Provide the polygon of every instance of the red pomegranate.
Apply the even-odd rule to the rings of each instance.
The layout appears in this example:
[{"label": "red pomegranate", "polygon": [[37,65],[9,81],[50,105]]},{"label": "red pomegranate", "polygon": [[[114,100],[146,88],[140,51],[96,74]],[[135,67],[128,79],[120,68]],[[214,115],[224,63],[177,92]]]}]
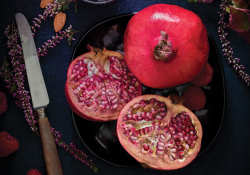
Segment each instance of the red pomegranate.
[{"label": "red pomegranate", "polygon": [[65,87],[65,92],[67,100],[71,108],[75,113],[83,118],[94,121],[105,121],[117,119],[121,110],[125,105],[128,102],[132,99],[142,94],[142,88],[141,84],[129,70],[124,60],[123,55],[117,52],[105,50],[105,48],[102,50],[98,48],[89,47],[90,51],[77,57],[69,66],[67,74],[67,79]]},{"label": "red pomegranate", "polygon": [[124,55],[126,63],[131,71],[144,85],[154,88],[167,88],[172,87],[191,81],[201,70],[207,61],[209,52],[209,46],[206,28],[199,17],[194,13],[181,7],[175,5],[161,4],[155,4],[140,11],[131,18],[126,28],[124,36]]},{"label": "red pomegranate", "polygon": [[124,149],[139,162],[145,166],[155,169],[166,170],[170,170],[182,168],[191,162],[197,155],[201,147],[202,133],[203,133],[201,124],[193,112],[182,105],[183,98],[176,95],[170,95],[168,98],[156,95],[143,95],[132,100],[122,109],[117,122],[117,134],[120,142]]},{"label": "red pomegranate", "polygon": [[5,94],[6,93],[4,93],[0,91],[0,114],[4,113],[7,109],[8,105],[7,104],[7,98]]},{"label": "red pomegranate", "polygon": [[182,96],[185,100],[183,101],[183,105],[192,111],[195,110],[200,110],[204,108],[206,103],[206,97],[204,92],[199,86],[191,85],[183,92]]},{"label": "red pomegranate", "polygon": [[191,80],[190,83],[191,83],[197,86],[206,86],[212,81],[213,75],[213,69],[209,63],[207,61],[207,63],[204,68],[200,71],[198,75],[194,77],[195,78]]}]

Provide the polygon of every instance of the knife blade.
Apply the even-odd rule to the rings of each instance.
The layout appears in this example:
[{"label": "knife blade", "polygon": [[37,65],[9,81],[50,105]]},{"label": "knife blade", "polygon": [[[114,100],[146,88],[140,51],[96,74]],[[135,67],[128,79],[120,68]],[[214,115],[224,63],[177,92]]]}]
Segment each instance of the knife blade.
[{"label": "knife blade", "polygon": [[49,103],[49,99],[42,72],[37,53],[35,44],[34,39],[32,35],[31,29],[27,20],[23,14],[17,13],[15,16],[20,38],[23,51],[23,55],[25,63],[29,87],[33,106],[34,110],[38,113],[38,121],[40,132],[41,137],[44,156],[47,172],[48,175],[61,175],[63,174],[61,165],[57,150],[54,139],[48,119],[45,113],[45,109]]}]

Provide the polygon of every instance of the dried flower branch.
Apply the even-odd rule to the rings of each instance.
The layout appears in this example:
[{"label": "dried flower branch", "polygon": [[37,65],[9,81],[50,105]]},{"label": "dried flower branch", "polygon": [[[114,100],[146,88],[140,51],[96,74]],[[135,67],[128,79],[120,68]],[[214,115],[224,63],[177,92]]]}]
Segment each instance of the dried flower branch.
[{"label": "dried flower branch", "polygon": [[193,3],[201,2],[206,3],[210,3],[214,1],[215,0],[188,0],[188,2]]},{"label": "dried flower branch", "polygon": [[[53,17],[57,14],[62,11],[66,11],[64,10],[68,9],[68,5],[72,2],[75,2],[76,4],[76,0],[55,0],[52,4],[48,4],[44,11],[45,12],[41,15],[40,13],[38,16],[40,18],[34,18],[33,25],[32,27],[31,25],[31,28],[34,34],[36,31],[36,27],[40,28],[40,25],[43,19],[45,21],[46,18],[49,17]],[[75,4],[75,10],[77,13],[77,7]]]},{"label": "dried flower branch", "polygon": [[92,160],[89,160],[87,155],[81,150],[77,149],[75,145],[72,143],[69,145],[68,145],[64,142],[63,142],[61,138],[61,134],[53,128],[52,127],[52,132],[54,136],[55,140],[55,143],[59,146],[64,148],[65,150],[70,152],[70,154],[74,155],[74,156],[76,160],[80,160],[83,164],[84,163],[91,168],[96,172],[97,172],[97,167],[93,164]]},{"label": "dried flower branch", "polygon": [[56,32],[56,36],[52,36],[52,41],[51,39],[47,40],[43,46],[42,44],[42,48],[38,48],[38,57],[43,56],[47,54],[48,48],[52,48],[56,46],[56,43],[58,43],[64,38],[68,37],[69,45],[71,45],[71,41],[74,40],[73,35],[79,31],[73,30],[71,24],[69,28],[64,31],[59,31],[59,36]]},{"label": "dried flower branch", "polygon": [[[29,92],[25,90],[24,85],[24,77],[26,73],[23,56],[22,49],[18,43],[19,39],[18,29],[14,27],[14,23],[6,28],[5,34],[8,39],[7,42],[7,46],[10,50],[9,54],[11,59],[12,71],[10,70],[8,62],[5,59],[0,71],[0,75],[4,78],[4,82],[5,82],[13,95],[13,97],[17,98],[16,102],[17,106],[21,107],[24,111],[25,117],[30,126],[31,130],[35,132],[39,135],[36,124],[37,122],[37,115],[34,111],[32,106],[30,100]],[[92,160],[89,160],[87,155],[83,153],[83,151],[76,148],[76,146],[72,143],[69,145],[62,141],[61,134],[53,128],[51,128],[54,135],[54,138],[57,145],[64,148],[65,150],[70,152],[75,158],[75,159],[79,160],[87,165],[91,168],[97,173],[97,168],[92,162]],[[48,43],[45,43],[45,46],[42,45],[43,49],[38,49],[38,56],[44,56],[47,52],[48,48],[52,48],[57,45],[54,43],[59,43],[59,40],[63,39],[68,37],[68,41],[70,42],[74,40],[73,35],[78,31],[73,30],[71,25],[69,28],[64,31],[60,32],[54,38],[52,35],[52,40],[48,40]],[[13,30],[10,32],[11,28]]]},{"label": "dried flower branch", "polygon": [[[24,76],[26,73],[22,50],[21,46],[18,44],[19,36],[17,28],[16,29],[12,23],[12,27],[8,26],[5,31],[5,34],[7,38],[7,46],[10,50],[10,52],[9,53],[12,67],[12,71],[10,70],[9,65],[6,60],[5,60],[0,73],[3,78],[4,76],[4,80],[7,85],[7,89],[8,87],[13,95],[13,97],[17,98],[16,102],[17,106],[22,107],[20,108],[24,109],[24,114],[27,122],[29,123],[30,129],[38,134],[37,129],[35,117],[36,115],[33,110],[30,103],[30,97],[28,94],[29,92],[25,90],[24,85]],[[11,33],[10,29],[12,29]]]},{"label": "dried flower branch", "polygon": [[222,45],[222,50],[224,53],[224,55],[222,55],[227,57],[228,64],[232,64],[232,67],[239,75],[245,82],[247,85],[248,87],[250,83],[250,78],[248,74],[244,71],[245,67],[244,66],[239,64],[240,59],[238,58],[234,58],[233,53],[233,47],[230,46],[230,42],[226,39],[226,36],[229,34],[224,31],[224,30],[227,26],[227,24],[224,20],[227,13],[226,11],[226,7],[230,5],[230,1],[226,0],[222,0],[222,5],[221,3],[220,7],[222,10],[223,11],[219,12],[220,16],[220,20],[218,24],[220,25],[218,29],[218,31]]}]

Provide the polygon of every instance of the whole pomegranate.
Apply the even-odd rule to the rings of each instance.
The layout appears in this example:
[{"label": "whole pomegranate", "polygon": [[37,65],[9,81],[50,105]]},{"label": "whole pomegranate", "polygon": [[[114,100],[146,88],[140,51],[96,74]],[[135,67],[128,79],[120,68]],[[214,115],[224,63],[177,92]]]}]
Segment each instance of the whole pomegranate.
[{"label": "whole pomegranate", "polygon": [[168,98],[156,95],[143,95],[132,100],[122,109],[117,122],[117,134],[120,142],[127,152],[143,165],[154,169],[167,170],[182,168],[191,162],[197,155],[200,149],[203,132],[201,125],[195,114],[185,107],[182,104],[183,99],[177,95],[170,95]]},{"label": "whole pomegranate", "polygon": [[201,70],[207,61],[209,52],[209,46],[206,28],[199,17],[194,13],[181,7],[175,5],[161,4],[155,4],[144,9],[135,14],[129,21],[124,34],[124,55],[126,63],[133,74],[145,85],[150,87],[159,89],[173,87],[191,81]]},{"label": "whole pomegranate", "polygon": [[89,46],[90,51],[77,57],[69,66],[67,74],[67,80],[65,86],[65,92],[67,100],[72,110],[78,115],[83,118],[94,121],[105,121],[117,119],[121,110],[125,105],[128,102],[132,99],[142,94],[142,85],[129,70],[125,62],[122,54],[113,51],[109,51],[104,48],[103,50]]}]

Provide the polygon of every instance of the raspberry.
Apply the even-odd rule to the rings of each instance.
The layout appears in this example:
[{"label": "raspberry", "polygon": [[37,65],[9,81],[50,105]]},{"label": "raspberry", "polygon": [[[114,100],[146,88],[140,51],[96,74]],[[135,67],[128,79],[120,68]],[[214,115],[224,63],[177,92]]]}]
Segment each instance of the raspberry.
[{"label": "raspberry", "polygon": [[205,66],[197,76],[192,80],[189,82],[197,86],[207,86],[211,81],[213,77],[213,69],[209,63],[208,62]]},{"label": "raspberry", "polygon": [[1,114],[7,110],[7,100],[6,95],[2,92],[0,90],[0,114]]},{"label": "raspberry", "polygon": [[36,169],[30,169],[27,173],[27,175],[43,175]]},{"label": "raspberry", "polygon": [[19,143],[17,139],[12,136],[7,132],[6,131],[2,131],[1,133],[0,131],[0,157],[5,157],[11,154],[16,151],[19,147]]},{"label": "raspberry", "polygon": [[183,97],[185,98],[183,105],[192,111],[193,110],[199,110],[203,109],[206,103],[206,98],[205,94],[201,88],[197,86],[191,85],[184,91],[184,92],[182,96]]}]

